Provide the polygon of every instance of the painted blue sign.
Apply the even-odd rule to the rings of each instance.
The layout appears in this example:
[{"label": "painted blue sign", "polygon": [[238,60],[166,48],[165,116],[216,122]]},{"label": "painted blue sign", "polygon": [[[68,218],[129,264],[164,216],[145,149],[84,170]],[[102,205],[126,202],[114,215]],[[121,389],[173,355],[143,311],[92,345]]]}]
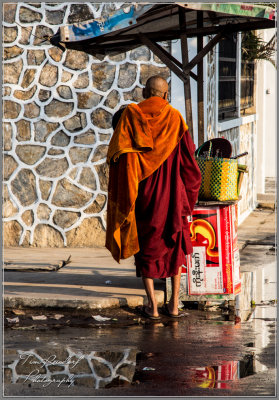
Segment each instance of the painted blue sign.
[{"label": "painted blue sign", "polygon": [[155,5],[150,4],[148,5],[132,5],[127,7],[123,9],[118,10],[111,15],[96,19],[92,21],[80,24],[75,24],[61,27],[61,37],[62,41],[76,41],[85,40],[93,37],[97,37],[111,32],[125,28],[132,25],[137,23],[136,19]]}]

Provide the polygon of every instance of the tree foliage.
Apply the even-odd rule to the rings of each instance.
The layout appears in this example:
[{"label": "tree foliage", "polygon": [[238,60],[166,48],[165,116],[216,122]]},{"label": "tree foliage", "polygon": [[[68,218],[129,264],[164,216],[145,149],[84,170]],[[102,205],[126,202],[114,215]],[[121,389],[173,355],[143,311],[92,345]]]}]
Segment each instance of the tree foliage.
[{"label": "tree foliage", "polygon": [[270,62],[275,66],[275,57],[276,36],[274,35],[268,43],[263,40],[252,31],[248,31],[243,34],[242,43],[242,60],[245,61],[262,60],[266,60]]}]

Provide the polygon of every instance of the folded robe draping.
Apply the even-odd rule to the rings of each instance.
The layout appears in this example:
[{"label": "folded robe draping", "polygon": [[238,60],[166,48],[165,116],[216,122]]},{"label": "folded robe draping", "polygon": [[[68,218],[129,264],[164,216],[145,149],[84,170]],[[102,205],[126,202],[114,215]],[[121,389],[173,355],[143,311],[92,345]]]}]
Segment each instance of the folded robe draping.
[{"label": "folded robe draping", "polygon": [[197,198],[197,191],[191,189],[196,187],[200,177],[200,172],[192,158],[194,150],[189,133],[185,132],[181,140],[166,161],[150,176],[139,183],[138,196],[136,202],[136,217],[140,250],[135,256],[136,275],[153,278],[164,278],[177,275],[179,267],[186,264],[185,256],[192,253],[193,249],[190,234],[188,218],[192,211]]},{"label": "folded robe draping", "polygon": [[187,151],[198,179],[194,179],[185,194],[187,201],[184,205],[187,209],[186,214],[190,215],[192,210],[190,204],[196,199],[199,188],[199,170],[193,156],[194,146],[189,134],[187,126],[180,113],[165,100],[159,97],[151,97],[138,104],[129,104],[122,114],[109,145],[107,160],[110,166],[108,193],[107,220],[106,245],[116,261],[132,256],[140,251],[135,208],[140,183],[150,176],[165,162],[175,149],[184,135],[187,139]]}]

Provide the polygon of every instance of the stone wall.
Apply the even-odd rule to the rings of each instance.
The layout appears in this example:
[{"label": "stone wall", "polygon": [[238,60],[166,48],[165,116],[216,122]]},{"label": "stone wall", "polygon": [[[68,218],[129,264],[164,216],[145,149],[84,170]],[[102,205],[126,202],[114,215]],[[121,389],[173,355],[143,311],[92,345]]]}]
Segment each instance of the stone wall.
[{"label": "stone wall", "polygon": [[169,69],[146,48],[142,47],[120,55],[99,60],[85,53],[72,50],[62,51],[52,45],[42,37],[54,34],[61,25],[100,17],[111,10],[122,7],[123,3],[20,3],[4,3],[3,8],[4,73],[3,78],[3,137],[4,159],[3,178],[4,182],[3,193],[4,245],[10,246],[69,247],[87,247],[104,245],[105,236],[108,169],[105,161],[109,141],[112,134],[111,124],[112,116],[122,105],[142,100],[141,89],[150,75],[160,74],[169,80]]}]

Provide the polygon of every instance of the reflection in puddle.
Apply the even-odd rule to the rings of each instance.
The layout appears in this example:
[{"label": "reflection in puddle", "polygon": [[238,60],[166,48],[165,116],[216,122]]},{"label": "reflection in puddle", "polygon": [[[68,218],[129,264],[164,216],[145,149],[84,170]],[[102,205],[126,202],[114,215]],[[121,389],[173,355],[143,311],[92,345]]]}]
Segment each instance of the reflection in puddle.
[{"label": "reflection in puddle", "polygon": [[[180,384],[186,385],[186,387],[198,388],[231,389],[232,382],[248,376],[256,374],[258,372],[256,358],[254,353],[251,353],[244,356],[242,360],[238,361],[232,361],[224,362],[220,365],[216,366],[196,367],[186,367],[180,370],[181,376],[179,380]],[[151,380],[159,384],[165,379],[163,371],[158,367],[160,371],[157,372],[156,368],[142,367],[140,365],[142,361],[151,365],[156,365],[156,358],[160,354],[150,353],[139,353],[137,357],[137,369],[134,377],[134,381],[147,382]],[[151,359],[151,364],[147,362]]]},{"label": "reflection in puddle", "polygon": [[199,368],[191,368],[190,370],[191,380],[195,387],[208,388],[224,389],[228,389],[231,381],[234,381],[256,373],[254,366],[254,355],[246,355],[243,360],[239,361],[232,361],[224,363],[220,366],[216,366]]},{"label": "reflection in puddle", "polygon": [[69,347],[64,350],[60,349],[53,350],[47,349],[43,349],[25,351],[17,350],[17,356],[13,361],[5,366],[4,375],[6,384],[9,377],[9,383],[25,383],[29,386],[38,385],[45,387],[52,385],[59,387],[62,385],[73,386],[88,386],[96,389],[108,386],[112,382],[125,383],[131,383],[135,372],[136,358],[137,351],[129,349],[115,352],[111,351],[92,351],[87,354],[72,351]]},{"label": "reflection in puddle", "polygon": [[[228,321],[212,320],[210,324],[199,318],[188,318],[177,320],[166,319],[155,323],[147,323],[143,325],[116,328],[106,327],[93,330],[89,329],[71,328],[63,330],[58,334],[51,331],[22,332],[10,330],[6,338],[6,346],[4,354],[4,375],[7,395],[17,393],[18,387],[24,392],[37,394],[44,387],[48,386],[49,393],[56,393],[59,387],[63,393],[92,393],[92,389],[105,389],[106,393],[127,393],[137,392],[141,394],[148,390],[169,391],[173,390],[179,394],[186,393],[189,388],[198,393],[203,389],[209,394],[208,388],[215,388],[219,395],[221,387],[233,391],[240,383],[240,379],[254,374],[254,379],[242,380],[242,385],[251,388],[251,380],[257,383],[257,374],[270,368],[271,347],[266,357],[262,352],[263,348],[273,343],[273,332],[275,328],[276,306],[262,305],[256,307],[249,321],[244,324],[235,324]],[[247,354],[241,361],[226,361],[229,360],[239,360],[239,354]],[[200,346],[196,352],[198,338]],[[274,387],[269,389],[273,394]],[[267,363],[268,367],[259,362]],[[103,351],[104,348],[112,351]]]},{"label": "reflection in puddle", "polygon": [[[140,366],[141,362],[145,363],[150,360],[156,365],[160,353],[142,353],[135,350],[126,349],[122,352],[109,352],[111,351],[97,352],[93,351],[87,354],[79,352],[73,352],[69,347],[66,351],[33,350],[27,351],[18,351],[18,357],[11,363],[5,367],[4,375],[6,376],[9,369],[10,383],[27,383],[30,387],[35,384],[44,387],[51,385],[59,387],[62,385],[73,386],[85,386],[97,389],[128,385],[135,382],[144,382],[152,379],[159,381],[160,377],[155,368],[145,367]],[[223,389],[228,388],[230,382],[256,373],[255,353],[246,355],[241,361],[230,361],[218,366],[209,366],[200,368],[186,367],[184,377],[189,386],[193,387]]]}]

